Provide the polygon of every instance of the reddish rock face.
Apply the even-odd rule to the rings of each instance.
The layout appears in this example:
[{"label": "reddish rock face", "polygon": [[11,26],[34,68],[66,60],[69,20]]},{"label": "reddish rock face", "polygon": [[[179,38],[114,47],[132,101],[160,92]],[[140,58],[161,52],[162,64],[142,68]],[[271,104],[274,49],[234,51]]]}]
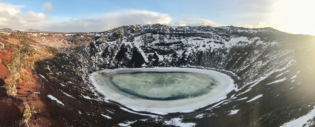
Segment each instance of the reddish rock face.
[{"label": "reddish rock face", "polygon": [[7,67],[2,64],[0,64],[0,71],[1,69],[0,76],[1,79],[6,79],[9,74],[9,69],[8,71]]},{"label": "reddish rock face", "polygon": [[13,50],[12,45],[6,45],[3,50],[2,48],[0,51],[0,108],[0,126],[11,126],[18,125],[21,123],[22,123],[23,116],[23,112],[22,111],[24,106],[23,105],[23,101],[18,99],[12,98],[6,95],[6,90],[5,88],[6,82],[9,82],[11,78],[10,73],[6,65],[7,64],[11,62],[11,57],[14,56],[12,53]]},{"label": "reddish rock face", "polygon": [[0,71],[1,69],[0,74],[0,79],[3,79],[4,80],[10,76],[10,72],[9,71],[5,65],[5,63],[9,63],[11,62],[11,58],[13,55],[12,53],[13,49],[8,47],[4,47],[6,48],[0,50]]},{"label": "reddish rock face", "polygon": [[23,106],[18,104],[21,104],[21,101],[13,99],[9,97],[4,97],[2,96],[0,100],[0,106],[1,104],[0,113],[0,126],[6,126],[19,125],[19,123],[22,123],[23,113],[22,113],[20,108],[18,107]]}]

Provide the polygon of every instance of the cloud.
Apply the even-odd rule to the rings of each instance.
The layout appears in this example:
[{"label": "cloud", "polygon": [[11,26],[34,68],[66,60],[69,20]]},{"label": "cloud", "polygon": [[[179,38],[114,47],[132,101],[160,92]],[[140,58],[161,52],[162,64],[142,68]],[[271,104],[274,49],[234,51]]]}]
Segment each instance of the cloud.
[{"label": "cloud", "polygon": [[172,20],[170,16],[171,15],[154,12],[142,10],[129,10],[125,11],[119,12],[105,14],[105,15],[103,18],[103,20],[107,20],[107,24],[111,24],[106,27],[110,28],[115,27],[122,25],[144,24],[153,24],[158,23],[163,24],[167,24]]},{"label": "cloud", "polygon": [[251,28],[259,28],[270,27],[270,24],[265,22],[259,22],[255,25],[249,25],[251,24],[243,25],[239,25],[240,27]]},{"label": "cloud", "polygon": [[186,22],[182,21],[177,21],[172,25],[177,26],[187,26]]},{"label": "cloud", "polygon": [[178,26],[211,26],[215,27],[224,26],[223,24],[219,24],[207,19],[193,18],[183,18],[185,19],[180,19],[176,21],[175,22],[175,23],[169,25]]},{"label": "cloud", "polygon": [[44,8],[43,6],[44,10],[53,10],[52,3],[51,2],[47,2],[45,3],[44,4]]},{"label": "cloud", "polygon": [[[29,11],[24,14],[19,10],[25,6],[18,6],[7,4],[0,3],[0,27],[6,27],[19,30],[23,30],[31,28],[34,29],[38,29],[46,31],[67,32],[90,32],[105,31],[117,27],[125,25],[146,24],[154,24],[158,23],[176,26],[187,26],[185,25],[194,26],[199,26],[203,25],[216,27],[219,26],[224,26],[221,24],[219,24],[207,19],[193,18],[184,18],[176,20],[175,23],[170,23],[172,20],[171,15],[157,12],[142,10],[129,10],[107,13],[97,15],[92,17],[86,18],[73,19],[68,16],[68,20],[64,20],[63,22],[54,22],[50,21],[50,17],[43,13],[37,13],[33,11]],[[51,3],[45,3],[45,9],[52,9]],[[58,17],[51,17],[53,19],[58,19]]]},{"label": "cloud", "polygon": [[[37,13],[33,11],[29,11],[24,14],[19,10],[25,6],[17,5],[19,6],[4,3],[0,3],[0,28],[10,28],[19,30],[23,30],[31,28],[36,29],[47,31],[70,32],[90,32],[103,31],[107,30],[124,25],[147,24],[154,24],[158,23],[163,24],[168,24],[172,20],[170,15],[161,13],[143,10],[128,10],[116,12],[101,14],[97,16],[87,18],[75,19],[68,18],[68,20],[61,22],[51,22],[50,17],[42,13]],[[51,3],[45,3],[45,9],[52,9]],[[51,17],[57,19],[59,17]]]},{"label": "cloud", "polygon": [[[262,15],[257,24],[251,24],[239,25],[245,27],[252,28],[271,27],[285,32],[297,34],[306,34],[315,35],[315,18],[311,15],[314,15],[315,9],[313,5],[315,4],[315,1],[311,0],[276,0],[274,1],[268,5],[269,9],[264,15]],[[254,17],[256,16],[250,15],[248,16]]]},{"label": "cloud", "polygon": [[124,25],[146,24],[154,24],[158,23],[163,24],[167,24],[172,20],[170,16],[171,15],[156,12],[141,10],[127,10],[123,11],[115,12],[103,14],[95,17],[80,19],[74,19],[76,20],[71,19],[65,22],[49,23],[45,25],[44,30],[51,31],[57,31],[76,32],[86,32],[103,31],[107,30]]},{"label": "cloud", "polygon": [[0,3],[0,28],[6,27],[16,29],[26,29],[30,27],[35,26],[40,22],[42,22],[46,20],[49,20],[49,17],[42,13],[36,13],[32,11],[29,11],[25,14],[24,14],[19,10],[25,6],[21,5],[14,5],[2,3]]}]

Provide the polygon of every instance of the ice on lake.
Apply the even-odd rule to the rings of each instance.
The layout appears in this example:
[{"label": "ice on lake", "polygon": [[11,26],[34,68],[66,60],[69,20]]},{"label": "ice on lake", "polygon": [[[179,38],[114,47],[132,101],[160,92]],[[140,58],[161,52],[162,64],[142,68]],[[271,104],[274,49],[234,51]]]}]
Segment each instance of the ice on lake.
[{"label": "ice on lake", "polygon": [[214,79],[205,74],[190,72],[156,72],[152,71],[150,72],[146,72],[124,73],[120,73],[111,75],[111,82],[121,90],[125,92],[142,98],[158,100],[175,100],[184,98],[200,96],[200,95],[205,94],[215,87],[218,82]]},{"label": "ice on lake", "polygon": [[233,80],[227,75],[215,71],[198,69],[182,68],[141,68],[139,69],[120,69],[110,70],[108,69],[92,73],[90,78],[97,91],[111,100],[119,103],[133,110],[150,112],[160,114],[164,114],[178,112],[190,112],[211,104],[225,97],[234,87]]}]

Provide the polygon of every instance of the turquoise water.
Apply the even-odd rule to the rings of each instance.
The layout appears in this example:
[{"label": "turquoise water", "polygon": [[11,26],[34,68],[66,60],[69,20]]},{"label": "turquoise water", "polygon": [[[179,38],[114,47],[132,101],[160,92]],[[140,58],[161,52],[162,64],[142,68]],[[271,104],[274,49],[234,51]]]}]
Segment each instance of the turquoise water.
[{"label": "turquoise water", "polygon": [[129,94],[142,98],[152,100],[174,100],[188,98],[196,97],[207,93],[216,86],[218,82],[214,79],[205,74],[190,72],[135,72],[131,73],[117,73],[111,75],[110,80],[114,85],[122,91]]}]

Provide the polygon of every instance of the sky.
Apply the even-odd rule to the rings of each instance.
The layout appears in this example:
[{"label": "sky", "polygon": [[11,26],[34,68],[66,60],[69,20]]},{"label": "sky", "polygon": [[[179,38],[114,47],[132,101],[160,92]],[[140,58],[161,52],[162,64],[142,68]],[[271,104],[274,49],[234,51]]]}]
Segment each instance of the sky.
[{"label": "sky", "polygon": [[147,24],[153,24],[158,23],[173,26],[194,26],[207,25],[215,27],[224,26],[234,26],[250,28],[254,28],[271,27],[285,32],[297,34],[306,34],[315,35],[315,0],[62,0],[64,1],[56,0],[0,0],[0,28],[10,28],[18,30],[33,29],[39,29],[44,31],[67,32],[94,32],[107,30],[124,25]]}]

